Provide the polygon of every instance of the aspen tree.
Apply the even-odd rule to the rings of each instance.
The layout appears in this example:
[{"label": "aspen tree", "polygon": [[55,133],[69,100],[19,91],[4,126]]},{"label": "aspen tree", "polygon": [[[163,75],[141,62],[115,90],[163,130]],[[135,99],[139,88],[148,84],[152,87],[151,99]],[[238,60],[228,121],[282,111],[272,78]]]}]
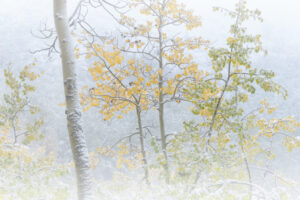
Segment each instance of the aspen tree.
[{"label": "aspen tree", "polygon": [[78,200],[88,200],[93,199],[92,188],[92,181],[90,171],[89,155],[86,143],[85,135],[84,135],[81,123],[81,109],[79,100],[79,96],[77,87],[76,66],[75,60],[74,47],[72,43],[72,39],[69,27],[67,12],[67,0],[54,0],[54,17],[57,34],[61,51],[61,56],[63,76],[65,95],[67,120],[69,136],[75,167],[77,179]]}]

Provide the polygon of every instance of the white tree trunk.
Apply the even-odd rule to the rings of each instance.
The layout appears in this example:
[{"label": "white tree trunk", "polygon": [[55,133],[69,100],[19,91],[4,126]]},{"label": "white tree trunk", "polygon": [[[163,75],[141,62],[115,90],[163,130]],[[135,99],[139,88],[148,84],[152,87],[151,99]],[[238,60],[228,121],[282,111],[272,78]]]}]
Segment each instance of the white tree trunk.
[{"label": "white tree trunk", "polygon": [[78,200],[89,200],[93,199],[92,185],[92,181],[90,171],[89,156],[84,133],[83,132],[81,124],[81,111],[77,86],[76,75],[76,67],[75,62],[74,47],[72,41],[70,30],[68,22],[67,9],[67,0],[54,0],[54,17],[57,34],[61,51],[61,55],[63,74],[64,85],[66,105],[66,111],[68,127],[69,137],[73,155],[73,160],[74,160],[77,179]]}]

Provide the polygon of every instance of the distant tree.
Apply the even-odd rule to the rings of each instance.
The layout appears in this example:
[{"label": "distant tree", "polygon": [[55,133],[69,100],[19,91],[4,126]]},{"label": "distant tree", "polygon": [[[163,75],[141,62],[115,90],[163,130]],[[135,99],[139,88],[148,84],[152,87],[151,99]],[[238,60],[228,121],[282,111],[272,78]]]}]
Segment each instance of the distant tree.
[{"label": "distant tree", "polygon": [[[169,169],[167,147],[167,139],[168,135],[165,130],[165,104],[171,102],[179,102],[184,100],[182,94],[182,86],[185,81],[189,79],[197,79],[202,77],[203,71],[198,70],[198,66],[193,60],[192,51],[199,49],[202,45],[208,43],[199,37],[195,37],[186,39],[180,34],[170,34],[171,30],[179,27],[189,31],[200,26],[201,24],[200,18],[195,15],[183,5],[174,1],[127,1],[130,10],[137,10],[147,18],[139,20],[120,12],[120,19],[115,18],[123,28],[119,36],[109,41],[107,38],[100,37],[91,26],[82,26],[88,35],[85,39],[88,43],[86,46],[88,50],[85,58],[92,59],[99,59],[94,63],[95,67],[90,70],[95,80],[99,80],[98,86],[95,91],[112,93],[114,95],[107,95],[105,99],[113,100],[108,97],[114,97],[113,102],[121,101],[130,98],[140,100],[147,104],[142,110],[147,110],[150,105],[155,107],[158,111],[160,134],[159,140],[163,157],[158,159],[164,169],[165,173],[166,182],[169,182]],[[125,99],[120,99],[118,95],[124,96],[125,93]],[[107,83],[104,88],[102,83],[106,81]],[[81,38],[78,43],[82,43]],[[110,116],[112,112],[107,112]],[[103,98],[105,94],[101,94]]]},{"label": "distant tree", "polygon": [[[41,118],[37,119],[37,116],[33,123],[30,123],[31,117],[36,116],[39,112],[39,107],[32,104],[30,97],[30,94],[35,91],[35,87],[33,86],[31,82],[37,79],[40,75],[31,71],[31,68],[36,64],[32,64],[27,66],[19,73],[19,77],[15,75],[10,67],[4,70],[5,83],[8,88],[9,93],[5,93],[3,97],[3,102],[0,106],[0,127],[5,128],[8,132],[12,138],[13,144],[21,143],[28,144],[33,141],[36,141],[44,137],[40,132],[40,127],[44,124],[44,120]],[[28,120],[22,120],[25,118]]]},{"label": "distant tree", "polygon": [[35,63],[25,67],[20,72],[15,73],[16,70],[11,67],[4,69],[4,75],[5,79],[3,81],[7,87],[3,95],[3,100],[0,104],[0,184],[0,200],[15,199],[20,199],[25,200],[46,198],[59,199],[65,199],[69,197],[69,187],[60,180],[68,171],[63,165],[56,162],[55,153],[45,153],[44,147],[37,145],[43,138],[45,133],[42,134],[40,130],[43,124],[43,119],[39,114],[39,107],[32,104],[31,94],[36,92],[33,83],[40,75],[31,71]]},{"label": "distant tree", "polygon": [[[249,189],[249,194],[245,193],[245,199],[251,199],[260,195],[267,195],[260,185],[255,183],[252,172],[254,166],[261,170],[271,171],[262,167],[264,160],[273,160],[275,156],[272,150],[273,137],[281,134],[289,140],[294,140],[288,147],[292,148],[291,144],[299,145],[294,136],[287,133],[295,132],[295,128],[299,125],[293,117],[277,118],[266,120],[262,114],[272,114],[277,108],[270,105],[266,99],[260,101],[256,109],[246,107],[250,96],[255,94],[258,88],[265,92],[278,94],[286,98],[288,92],[274,81],[274,72],[258,68],[251,62],[251,55],[263,52],[261,36],[249,34],[245,23],[250,19],[262,20],[258,10],[249,10],[246,6],[246,1],[240,0],[233,11],[222,8],[215,8],[215,10],[223,12],[233,18],[234,23],[230,27],[230,34],[227,40],[227,45],[223,47],[210,47],[208,56],[211,60],[211,71],[210,75],[201,80],[187,82],[184,89],[186,98],[193,102],[192,112],[198,119],[184,123],[185,131],[173,137],[170,141],[170,152],[173,159],[178,180],[188,184],[189,191],[204,185],[219,185],[222,191],[222,199],[231,199],[231,193],[237,194],[243,188]],[[275,173],[271,173],[277,180],[279,176]],[[213,198],[217,199],[217,194]]]},{"label": "distant tree", "polygon": [[[146,69],[150,66],[151,78],[144,77],[148,85],[153,88],[148,95],[152,96],[152,100],[158,111],[158,116],[160,136],[159,138],[161,150],[163,157],[160,162],[164,169],[165,180],[168,184],[170,178],[168,154],[168,137],[169,133],[166,132],[165,121],[167,117],[165,110],[165,105],[170,102],[179,102],[183,100],[182,91],[181,89],[184,81],[190,79],[196,79],[201,77],[202,73],[198,68],[197,63],[193,61],[193,51],[197,50],[208,42],[199,37],[185,38],[181,32],[188,32],[201,26],[201,18],[197,16],[183,4],[178,3],[176,0],[153,0],[134,0],[129,3],[130,7],[136,9],[143,17],[136,19],[128,14],[121,14],[121,18],[119,22],[122,26],[126,27],[121,35],[124,39],[126,44],[121,43],[117,46],[119,50],[129,55],[138,56],[144,59],[148,65],[140,66]],[[179,28],[182,29],[179,33],[175,30]]]},{"label": "distant tree", "polygon": [[77,87],[76,64],[74,52],[74,48],[70,31],[68,18],[67,13],[67,0],[53,0],[54,6],[53,11],[57,35],[61,51],[61,56],[63,76],[64,86],[65,91],[66,111],[68,125],[69,137],[71,145],[77,178],[78,200],[89,200],[93,199],[92,184],[92,180],[90,170],[89,156],[84,133],[82,128],[81,121],[81,109],[79,100],[79,96]]},{"label": "distant tree", "polygon": [[149,185],[149,177],[148,162],[146,152],[144,128],[142,121],[142,112],[148,110],[151,106],[151,102],[147,94],[150,89],[146,84],[143,74],[148,73],[144,71],[143,63],[131,59],[125,62],[123,53],[115,49],[116,50],[111,51],[103,49],[100,45],[93,44],[90,53],[88,53],[88,57],[91,55],[95,56],[97,59],[89,70],[92,76],[94,81],[96,81],[96,86],[92,88],[88,88],[88,94],[83,94],[82,99],[82,104],[86,106],[84,110],[88,110],[92,107],[99,107],[101,115],[104,115],[104,120],[107,121],[117,114],[117,118],[120,119],[129,112],[134,110],[136,112],[137,126],[138,132],[131,134],[118,141],[122,142],[125,139],[131,139],[134,135],[139,135],[139,146],[142,157],[145,179]]}]

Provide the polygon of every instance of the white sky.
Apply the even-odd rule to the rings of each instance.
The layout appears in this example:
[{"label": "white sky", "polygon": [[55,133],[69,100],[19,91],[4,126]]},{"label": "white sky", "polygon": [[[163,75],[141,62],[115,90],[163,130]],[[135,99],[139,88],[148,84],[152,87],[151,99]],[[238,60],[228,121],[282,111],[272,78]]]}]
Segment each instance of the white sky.
[{"label": "white sky", "polygon": [[[41,45],[41,41],[34,39],[30,33],[31,30],[38,30],[40,24],[46,22],[51,27],[53,27],[52,20],[52,0],[1,0],[0,13],[0,33],[1,37],[0,42],[0,65],[6,63],[13,61],[20,61],[20,64],[24,64],[24,62],[30,62],[27,57],[31,56],[28,52],[35,49],[37,45]],[[257,23],[253,23],[254,31],[262,34],[265,46],[269,49],[275,50],[279,48],[285,48],[292,49],[300,47],[300,14],[299,10],[300,6],[300,0],[248,0],[248,4],[250,8],[257,8],[262,11],[262,15],[265,20],[263,24]],[[200,33],[205,38],[208,34],[212,38],[216,38],[221,36],[228,31],[228,24],[225,18],[221,15],[216,14],[212,12],[212,6],[219,6],[228,8],[233,7],[237,0],[181,0],[189,7],[194,9],[196,13],[203,17],[203,28]],[[110,20],[104,20],[100,17],[94,20],[99,24],[110,23]],[[79,0],[69,0],[69,4],[76,5]]]},{"label": "white sky", "polygon": [[[300,17],[299,6],[300,8],[300,0],[248,0],[248,6],[255,8],[259,8],[264,14],[266,18],[271,18],[279,22],[288,21],[288,23],[299,21]],[[26,18],[32,16],[38,16],[45,17],[51,13],[52,5],[52,0],[1,0],[0,13],[0,17],[4,16]],[[186,3],[188,6],[200,11],[205,12],[209,7],[217,5],[227,7],[233,6],[236,0],[181,0]],[[78,0],[69,0],[70,4],[78,2]]]},{"label": "white sky", "polygon": [[[42,42],[36,39],[31,35],[30,31],[38,30],[40,24],[46,22],[51,27],[53,27],[52,21],[52,0],[0,0],[1,4],[0,9],[0,66],[11,62],[22,65],[31,62],[30,58],[34,57],[28,51],[34,50],[41,46]],[[264,21],[263,25],[257,22],[251,24],[251,28],[254,28],[254,32],[262,34],[264,44],[271,54],[277,54],[284,57],[278,62],[283,63],[287,60],[296,59],[300,45],[300,0],[248,0],[248,4],[251,9],[257,9],[261,10]],[[229,22],[220,14],[212,13],[212,6],[219,6],[229,8],[233,7],[237,0],[177,0],[183,2],[201,16],[203,21],[203,28],[200,33],[205,39],[216,40],[228,32]],[[99,17],[94,21],[101,25],[104,23],[109,24],[111,20],[102,19]],[[76,5],[79,0],[68,0],[71,5]],[[268,59],[279,59],[278,55]],[[107,30],[104,25],[103,30]]]},{"label": "white sky", "polygon": [[[52,20],[52,0],[0,0],[1,4],[0,9],[0,66],[11,62],[22,65],[31,62],[32,55],[28,51],[37,49],[37,46],[41,46],[42,42],[36,39],[31,35],[30,31],[38,30],[40,24],[46,22],[51,27],[53,27]],[[285,57],[278,62],[283,63],[287,60],[298,58],[298,50],[300,47],[300,0],[248,0],[248,4],[251,9],[261,9],[264,20],[263,24],[256,22],[250,25],[256,33],[262,34],[263,41],[265,46],[273,56],[268,59],[280,59],[275,54]],[[200,33],[206,39],[216,40],[228,32],[229,22],[220,14],[212,13],[212,6],[219,6],[229,8],[233,7],[237,0],[177,0],[183,2],[189,7],[194,9],[196,13],[202,17],[203,23],[203,28]],[[99,24],[109,24],[110,20],[101,19],[101,16],[94,20]],[[69,4],[76,5],[79,0],[69,0]],[[104,25],[103,30],[106,30]]]},{"label": "white sky", "polygon": [[[2,36],[5,31],[12,32],[20,26],[32,29],[34,29],[40,21],[47,21],[52,22],[52,0],[1,0],[0,13],[0,20],[1,24],[0,29],[0,33]],[[257,8],[261,10],[266,23],[269,23],[277,27],[278,30],[291,30],[287,32],[296,32],[300,33],[300,25],[298,25],[300,20],[300,11],[299,13],[300,4],[300,0],[248,0],[249,7],[253,8]],[[213,6],[231,7],[238,1],[234,0],[180,0],[193,9],[203,17],[204,24],[209,21],[210,14],[212,5]],[[79,0],[69,0],[70,4],[76,4]],[[7,27],[10,29],[6,30],[2,27]]]}]

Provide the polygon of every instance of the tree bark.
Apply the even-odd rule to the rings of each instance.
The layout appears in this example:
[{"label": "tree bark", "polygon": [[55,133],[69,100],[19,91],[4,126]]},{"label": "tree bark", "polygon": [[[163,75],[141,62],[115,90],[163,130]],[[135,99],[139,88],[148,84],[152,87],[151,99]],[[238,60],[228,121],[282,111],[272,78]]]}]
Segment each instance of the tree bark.
[{"label": "tree bark", "polygon": [[61,52],[61,56],[63,75],[64,86],[66,106],[66,110],[69,138],[72,151],[76,174],[77,180],[77,184],[78,200],[89,200],[93,199],[92,184],[92,180],[90,170],[89,156],[84,133],[83,132],[81,122],[81,109],[79,99],[76,76],[76,68],[74,51],[74,47],[72,41],[70,30],[68,22],[67,9],[67,0],[54,0],[54,5],[53,3],[55,25],[60,47]]},{"label": "tree bark", "polygon": [[165,161],[165,163],[163,165],[165,172],[165,179],[167,184],[169,184],[169,167],[167,151],[167,145],[165,129],[164,116],[164,94],[162,88],[163,90],[163,70],[164,66],[163,59],[163,47],[162,29],[161,25],[162,23],[162,19],[160,16],[160,25],[158,29],[159,39],[159,70],[160,68],[159,80],[158,84],[159,90],[159,97],[158,101],[159,107],[158,106],[159,120],[160,127],[161,141],[161,146]]},{"label": "tree bark", "polygon": [[144,142],[143,128],[142,125],[141,114],[141,110],[139,106],[137,106],[136,109],[138,122],[139,136],[141,149],[143,162],[143,166],[144,170],[145,178],[147,184],[150,185],[149,179],[149,175],[148,164],[146,154]]}]

